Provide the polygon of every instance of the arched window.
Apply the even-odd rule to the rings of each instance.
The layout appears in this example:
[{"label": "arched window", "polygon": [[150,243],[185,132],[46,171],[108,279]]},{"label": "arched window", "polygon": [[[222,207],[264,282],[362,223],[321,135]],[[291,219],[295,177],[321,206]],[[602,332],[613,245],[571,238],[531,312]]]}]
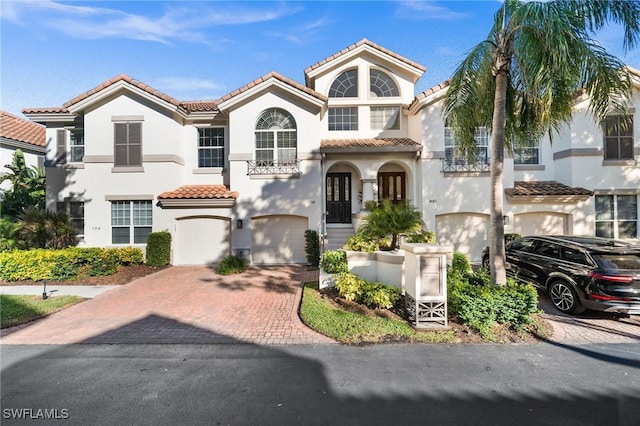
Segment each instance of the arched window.
[{"label": "arched window", "polygon": [[357,69],[353,69],[344,72],[337,77],[332,84],[329,93],[329,97],[334,98],[353,97],[357,97],[358,95]]},{"label": "arched window", "polygon": [[399,96],[399,92],[398,88],[396,84],[390,76],[383,72],[379,70],[372,69],[370,72],[370,93],[371,97],[390,97]]},{"label": "arched window", "polygon": [[257,121],[255,130],[256,146],[256,150],[255,159],[258,166],[270,166],[276,164],[283,164],[295,162],[297,158],[297,130],[295,121],[292,115],[283,109],[274,108],[263,111]]}]

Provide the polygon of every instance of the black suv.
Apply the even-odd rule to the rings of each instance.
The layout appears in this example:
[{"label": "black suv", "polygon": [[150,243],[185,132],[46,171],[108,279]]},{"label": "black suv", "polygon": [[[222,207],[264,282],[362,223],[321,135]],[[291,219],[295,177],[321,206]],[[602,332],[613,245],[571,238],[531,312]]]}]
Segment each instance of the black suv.
[{"label": "black suv", "polygon": [[[571,314],[578,314],[586,309],[633,314],[640,314],[640,245],[635,245],[624,241],[595,237],[561,236],[529,236],[514,240],[506,245],[507,274],[522,282],[530,282],[547,291],[553,303],[560,311]],[[489,265],[488,249],[484,248],[482,260],[485,267]]]}]

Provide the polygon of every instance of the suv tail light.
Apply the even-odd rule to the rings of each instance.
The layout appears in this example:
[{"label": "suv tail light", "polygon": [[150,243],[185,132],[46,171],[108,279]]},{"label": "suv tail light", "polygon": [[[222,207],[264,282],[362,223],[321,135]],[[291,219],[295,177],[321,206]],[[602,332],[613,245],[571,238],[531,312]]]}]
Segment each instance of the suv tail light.
[{"label": "suv tail light", "polygon": [[601,274],[592,271],[588,274],[591,279],[595,279],[613,282],[620,283],[625,283],[629,284],[634,280],[634,276],[627,276],[619,275],[621,276]]}]

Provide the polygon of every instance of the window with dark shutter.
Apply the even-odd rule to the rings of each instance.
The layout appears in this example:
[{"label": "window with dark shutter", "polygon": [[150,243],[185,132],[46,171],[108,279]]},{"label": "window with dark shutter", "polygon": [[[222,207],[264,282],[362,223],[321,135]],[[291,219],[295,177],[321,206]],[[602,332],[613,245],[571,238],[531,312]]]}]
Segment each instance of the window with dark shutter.
[{"label": "window with dark shutter", "polygon": [[141,147],[141,132],[142,128],[141,123],[132,123],[127,122],[123,123],[114,123],[114,164],[116,167],[121,166],[139,166],[142,164]]},{"label": "window with dark shutter", "polygon": [[66,131],[63,129],[58,129],[56,135],[56,155],[55,160],[56,164],[66,164]]}]

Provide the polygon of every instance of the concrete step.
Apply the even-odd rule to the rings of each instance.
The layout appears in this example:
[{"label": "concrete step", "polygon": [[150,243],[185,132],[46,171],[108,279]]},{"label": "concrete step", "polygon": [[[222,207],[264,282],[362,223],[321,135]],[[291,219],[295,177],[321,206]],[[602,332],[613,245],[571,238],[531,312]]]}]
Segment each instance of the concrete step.
[{"label": "concrete step", "polygon": [[353,227],[340,227],[336,228],[327,228],[325,240],[324,244],[325,250],[334,250],[342,248],[346,242],[355,232]]}]

